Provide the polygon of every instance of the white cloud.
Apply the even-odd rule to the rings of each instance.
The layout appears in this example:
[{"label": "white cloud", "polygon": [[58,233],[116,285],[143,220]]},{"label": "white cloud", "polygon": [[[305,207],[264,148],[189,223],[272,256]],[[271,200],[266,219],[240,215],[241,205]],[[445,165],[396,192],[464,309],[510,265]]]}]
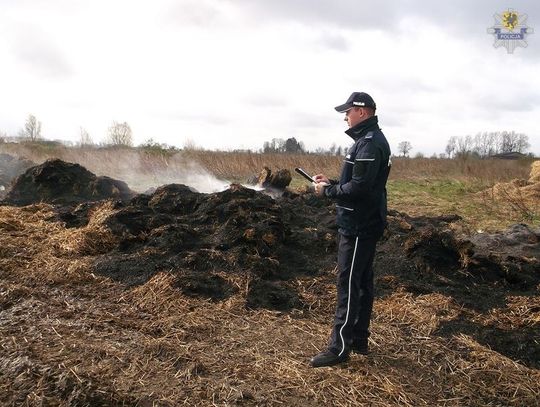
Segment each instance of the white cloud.
[{"label": "white cloud", "polygon": [[63,78],[71,75],[71,69],[68,61],[58,45],[54,43],[42,29],[36,27],[30,26],[18,26],[14,31],[16,32],[11,47],[11,53],[16,59],[15,63],[25,70],[35,75],[45,79],[56,78]]},{"label": "white cloud", "polygon": [[[208,148],[258,148],[269,139],[295,137],[310,147],[347,144],[342,117],[332,110],[355,90],[369,91],[378,103],[381,124],[394,149],[399,141],[408,140],[423,153],[443,152],[448,137],[488,130],[514,130],[528,134],[534,151],[540,155],[540,137],[535,118],[540,104],[538,41],[531,35],[529,47],[509,56],[503,49],[494,49],[486,30],[501,2],[441,3],[436,6],[414,0],[397,4],[386,1],[374,4],[348,0],[329,2],[300,0],[270,2],[237,0],[127,1],[27,1],[0,4],[0,51],[5,57],[0,68],[0,84],[4,97],[0,102],[0,129],[15,133],[30,112],[42,120],[44,136],[77,140],[79,125],[85,127],[96,140],[103,138],[112,120],[129,122],[137,142],[149,139],[182,146],[186,138]],[[540,8],[531,2],[521,1],[518,5],[532,17]]]}]

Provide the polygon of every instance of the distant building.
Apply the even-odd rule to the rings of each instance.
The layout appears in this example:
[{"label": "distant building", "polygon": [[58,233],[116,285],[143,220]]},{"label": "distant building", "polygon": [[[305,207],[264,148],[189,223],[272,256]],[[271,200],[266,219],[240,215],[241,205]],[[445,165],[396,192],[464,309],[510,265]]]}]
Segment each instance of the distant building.
[{"label": "distant building", "polygon": [[519,152],[506,152],[508,153],[503,153],[492,155],[491,154],[490,158],[502,159],[511,160],[516,160],[520,159],[527,158],[527,155]]}]

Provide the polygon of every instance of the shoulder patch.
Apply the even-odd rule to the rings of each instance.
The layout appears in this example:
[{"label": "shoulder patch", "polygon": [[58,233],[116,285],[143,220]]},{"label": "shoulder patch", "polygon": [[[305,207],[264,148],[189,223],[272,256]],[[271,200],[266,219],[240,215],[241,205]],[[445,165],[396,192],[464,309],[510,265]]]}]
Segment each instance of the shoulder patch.
[{"label": "shoulder patch", "polygon": [[365,138],[367,140],[369,140],[373,138],[373,136],[371,135],[366,135]]}]

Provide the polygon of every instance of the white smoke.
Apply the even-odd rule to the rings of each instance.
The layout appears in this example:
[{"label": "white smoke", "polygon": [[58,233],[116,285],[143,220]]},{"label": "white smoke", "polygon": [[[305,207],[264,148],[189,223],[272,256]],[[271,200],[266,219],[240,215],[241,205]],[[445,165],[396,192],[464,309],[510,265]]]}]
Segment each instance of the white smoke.
[{"label": "white smoke", "polygon": [[217,178],[202,166],[195,162],[188,160],[179,153],[167,161],[155,166],[149,165],[149,162],[139,156],[139,165],[134,167],[121,178],[136,192],[144,192],[168,184],[182,184],[188,186],[201,193],[214,193],[229,189],[230,181]]},{"label": "white smoke", "polygon": [[[149,158],[137,153],[124,152],[116,157],[114,165],[95,172],[99,175],[106,175],[126,182],[131,189],[138,193],[151,192],[162,185],[173,184],[182,184],[188,186],[201,193],[212,193],[224,191],[230,187],[231,181],[218,178],[198,163],[179,153],[166,159],[161,156]],[[247,185],[243,183],[245,187],[257,190],[265,189],[254,185]],[[90,165],[89,170],[95,171]]]},{"label": "white smoke", "polygon": [[[130,187],[137,192],[143,192],[151,190],[160,186],[173,183],[186,185],[201,193],[212,193],[224,191],[230,187],[232,181],[218,178],[212,174],[206,169],[199,164],[184,157],[178,153],[166,168],[159,168],[152,172],[150,177],[148,173],[143,176],[135,174],[131,174],[132,181],[137,188],[131,186],[129,182]],[[265,190],[260,185],[249,185],[242,182],[242,186],[259,191]],[[134,175],[138,178],[135,185]]]},{"label": "white smoke", "polygon": [[[160,154],[144,154],[139,151],[114,149],[92,150],[67,149],[62,151],[62,155],[55,157],[70,162],[80,164],[98,176],[106,176],[126,182],[130,189],[138,193],[150,192],[163,185],[172,184],[184,184],[201,193],[213,193],[223,191],[229,188],[231,180],[217,178],[208,170],[185,154],[181,152],[171,156]],[[243,186],[258,190],[264,189],[257,186],[243,184]],[[42,159],[33,161],[39,163],[50,157],[42,157]]]}]

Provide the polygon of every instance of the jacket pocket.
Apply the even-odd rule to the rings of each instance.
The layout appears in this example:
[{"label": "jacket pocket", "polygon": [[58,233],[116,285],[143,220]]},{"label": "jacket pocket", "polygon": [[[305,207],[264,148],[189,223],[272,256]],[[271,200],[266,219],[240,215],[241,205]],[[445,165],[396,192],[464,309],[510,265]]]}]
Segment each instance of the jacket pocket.
[{"label": "jacket pocket", "polygon": [[357,209],[354,208],[348,205],[344,205],[336,204],[336,222],[339,227],[351,231],[356,231],[358,227],[357,224]]}]

